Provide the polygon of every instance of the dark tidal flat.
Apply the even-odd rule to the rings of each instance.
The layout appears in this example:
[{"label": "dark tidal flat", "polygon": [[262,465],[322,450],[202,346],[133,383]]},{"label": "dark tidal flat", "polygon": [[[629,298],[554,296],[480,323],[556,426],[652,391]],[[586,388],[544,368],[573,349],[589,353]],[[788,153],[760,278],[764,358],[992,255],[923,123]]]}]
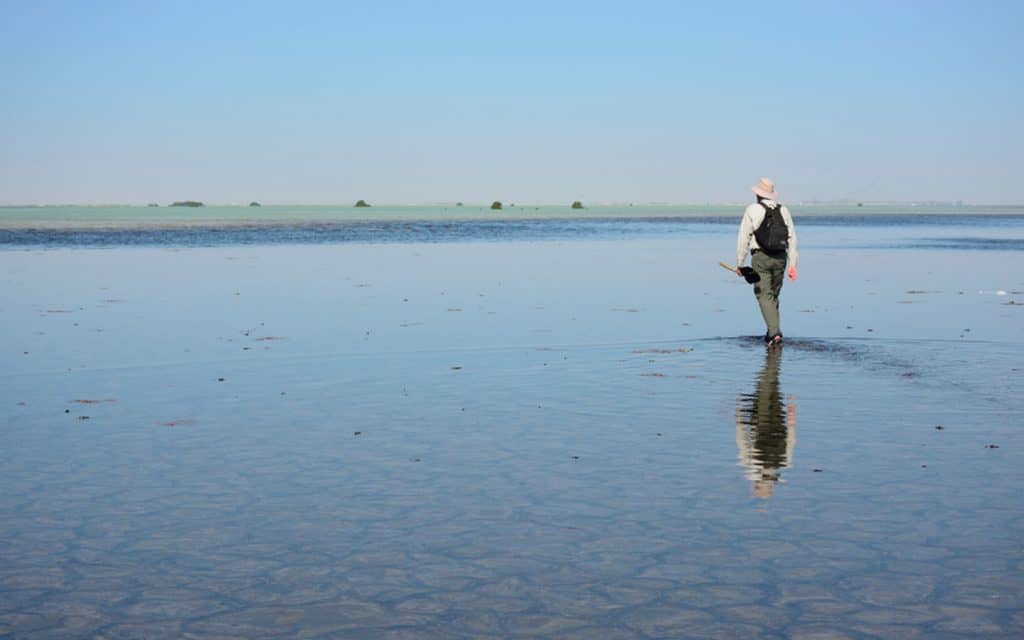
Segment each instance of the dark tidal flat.
[{"label": "dark tidal flat", "polygon": [[1018,638],[1024,636],[1024,476],[1021,447],[1024,278],[1017,270],[1019,245],[931,242],[935,238],[1021,238],[1020,222],[992,233],[903,223],[880,239],[875,227],[808,225],[802,236],[801,278],[782,289],[784,348],[767,353],[756,336],[763,330],[749,286],[716,265],[732,257],[735,230],[722,224],[692,235],[493,241],[120,247],[0,248],[2,378],[0,412],[0,638]]}]

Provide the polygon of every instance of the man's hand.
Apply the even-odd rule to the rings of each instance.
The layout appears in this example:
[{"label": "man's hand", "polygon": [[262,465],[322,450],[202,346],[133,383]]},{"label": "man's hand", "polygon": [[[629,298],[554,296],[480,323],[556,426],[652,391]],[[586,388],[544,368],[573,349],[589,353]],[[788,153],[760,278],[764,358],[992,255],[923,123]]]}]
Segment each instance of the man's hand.
[{"label": "man's hand", "polygon": [[741,266],[737,266],[734,270],[737,275],[741,277],[744,277]]},{"label": "man's hand", "polygon": [[798,275],[797,269],[795,265],[791,265],[788,269],[788,276],[791,281],[795,281],[797,279]]}]

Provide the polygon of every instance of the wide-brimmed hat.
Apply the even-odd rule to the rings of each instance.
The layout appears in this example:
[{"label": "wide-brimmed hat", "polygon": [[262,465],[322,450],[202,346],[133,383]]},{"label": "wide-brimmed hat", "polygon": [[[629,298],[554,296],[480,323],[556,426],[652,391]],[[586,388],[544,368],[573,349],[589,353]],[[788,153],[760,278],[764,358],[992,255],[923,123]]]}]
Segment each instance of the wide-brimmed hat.
[{"label": "wide-brimmed hat", "polygon": [[755,194],[764,198],[775,200],[777,197],[777,193],[775,190],[775,186],[773,181],[767,178],[761,178],[758,183],[750,188]]}]

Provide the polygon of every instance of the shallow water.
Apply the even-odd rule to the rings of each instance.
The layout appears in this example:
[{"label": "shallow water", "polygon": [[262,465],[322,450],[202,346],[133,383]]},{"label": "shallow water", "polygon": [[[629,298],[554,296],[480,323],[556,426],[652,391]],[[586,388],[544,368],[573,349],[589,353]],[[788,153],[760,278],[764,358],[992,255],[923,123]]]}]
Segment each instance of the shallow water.
[{"label": "shallow water", "polygon": [[[0,637],[238,637],[893,638],[1019,637],[1024,630],[1020,437],[1023,279],[1006,266],[1019,254],[1007,250],[857,248],[873,242],[875,227],[806,227],[800,280],[783,288],[784,348],[768,354],[756,339],[760,323],[750,289],[715,263],[730,256],[732,228],[701,235],[565,241],[21,250],[0,252],[5,327],[0,466]],[[901,226],[908,239],[925,233]]]},{"label": "shallow water", "polygon": [[[149,247],[199,247],[286,244],[507,242],[512,241],[571,241],[673,238],[734,234],[741,207],[718,205],[662,206],[607,206],[576,210],[565,207],[528,207],[494,212],[480,207],[402,207],[380,208],[306,207],[216,207],[204,208],[68,207],[0,208],[0,249]],[[1024,247],[1024,207],[941,207],[886,206],[848,207],[814,205],[794,207],[801,230],[827,230],[825,246],[898,249],[924,248],[1021,251]]]}]

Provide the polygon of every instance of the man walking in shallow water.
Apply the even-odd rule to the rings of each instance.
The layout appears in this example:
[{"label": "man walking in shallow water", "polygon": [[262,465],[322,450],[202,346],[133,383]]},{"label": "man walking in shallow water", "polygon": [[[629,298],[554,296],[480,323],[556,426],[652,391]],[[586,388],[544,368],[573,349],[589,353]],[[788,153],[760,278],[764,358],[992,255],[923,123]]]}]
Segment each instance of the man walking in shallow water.
[{"label": "man walking in shallow water", "polygon": [[790,213],[786,207],[778,202],[774,184],[769,178],[761,178],[752,189],[757,201],[747,206],[742,219],[737,240],[736,274],[743,276],[742,270],[748,248],[751,254],[751,267],[760,279],[754,283],[754,290],[766,327],[765,342],[770,348],[782,343],[779,312],[779,297],[788,265],[788,278],[796,281],[798,256],[796,232]]}]

